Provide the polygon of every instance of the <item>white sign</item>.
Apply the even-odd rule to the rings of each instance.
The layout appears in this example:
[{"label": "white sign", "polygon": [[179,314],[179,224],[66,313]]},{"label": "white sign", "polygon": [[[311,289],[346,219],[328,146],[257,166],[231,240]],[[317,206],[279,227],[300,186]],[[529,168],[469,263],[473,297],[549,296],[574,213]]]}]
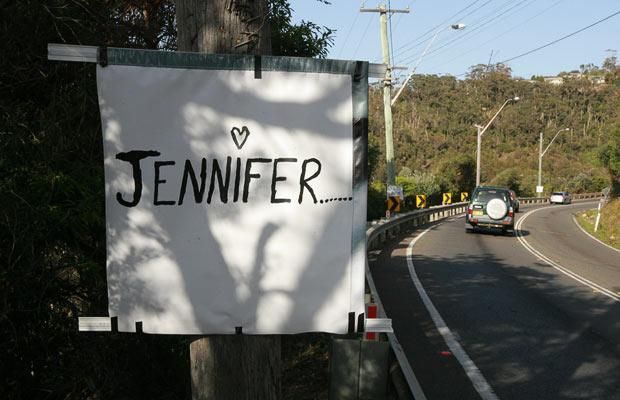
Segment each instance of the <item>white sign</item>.
[{"label": "white sign", "polygon": [[544,189],[544,187],[542,186],[536,186],[536,193],[543,193]]},{"label": "white sign", "polygon": [[249,70],[161,68],[120,65],[97,66],[97,78],[104,139],[106,190],[107,266],[110,317],[117,316],[119,331],[135,331],[135,321],[141,321],[143,332],[173,334],[233,334],[236,326],[251,334],[278,334],[311,331],[346,333],[349,313],[363,314],[365,243],[366,186],[354,183],[354,161],[352,75],[344,74],[263,70],[259,79]]},{"label": "white sign", "polygon": [[392,185],[388,185],[387,188],[387,197],[400,197],[401,200],[404,200],[404,194],[403,187],[399,186]]}]

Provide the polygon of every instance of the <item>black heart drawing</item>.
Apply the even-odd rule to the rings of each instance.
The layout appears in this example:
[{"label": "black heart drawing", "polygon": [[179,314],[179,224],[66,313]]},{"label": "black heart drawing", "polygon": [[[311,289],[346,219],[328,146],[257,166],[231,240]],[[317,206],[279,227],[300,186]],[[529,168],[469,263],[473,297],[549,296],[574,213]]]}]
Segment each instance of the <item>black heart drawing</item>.
[{"label": "black heart drawing", "polygon": [[244,126],[240,129],[236,127],[233,127],[231,131],[231,135],[234,142],[238,149],[241,150],[244,145],[249,137],[250,133],[247,127],[245,126]]}]

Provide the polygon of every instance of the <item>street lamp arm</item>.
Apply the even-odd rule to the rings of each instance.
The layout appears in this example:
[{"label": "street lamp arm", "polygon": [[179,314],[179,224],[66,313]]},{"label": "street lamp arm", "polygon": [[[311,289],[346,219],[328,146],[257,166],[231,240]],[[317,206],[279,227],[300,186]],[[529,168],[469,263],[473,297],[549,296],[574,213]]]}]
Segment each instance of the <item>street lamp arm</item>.
[{"label": "street lamp arm", "polygon": [[541,154],[541,157],[543,157],[551,145],[554,141],[559,135],[561,132],[569,130],[569,128],[567,128],[559,130],[556,134],[552,139],[545,149]]},{"label": "street lamp arm", "polygon": [[480,186],[480,177],[481,175],[480,170],[481,148],[481,142],[482,136],[496,118],[507,104],[512,101],[518,101],[519,97],[516,96],[506,100],[495,114],[483,128],[479,125],[475,125],[478,130],[477,135],[476,161],[476,186]]},{"label": "street lamp arm", "polygon": [[500,113],[503,109],[509,102],[515,100],[511,98],[511,99],[506,100],[500,108],[491,119],[482,129],[479,134],[481,137],[484,133],[485,132]]},{"label": "street lamp arm", "polygon": [[456,30],[461,30],[465,28],[465,25],[461,23],[449,25],[441,29],[436,32],[425,48],[423,52],[415,65],[412,69],[411,73],[409,74],[404,82],[396,94],[391,101],[391,106],[393,106],[405,88],[410,79],[412,78],[416,71],[418,66],[437,37],[440,33],[449,28]]},{"label": "street lamp arm", "polygon": [[428,50],[438,35],[440,33],[450,26],[448,26],[436,32],[435,34],[427,45],[422,54],[415,65],[412,69],[411,73],[409,74],[404,82],[401,86],[396,94],[391,101],[391,105],[393,106],[398,98],[401,94],[409,81],[414,75],[417,68],[420,63]]}]

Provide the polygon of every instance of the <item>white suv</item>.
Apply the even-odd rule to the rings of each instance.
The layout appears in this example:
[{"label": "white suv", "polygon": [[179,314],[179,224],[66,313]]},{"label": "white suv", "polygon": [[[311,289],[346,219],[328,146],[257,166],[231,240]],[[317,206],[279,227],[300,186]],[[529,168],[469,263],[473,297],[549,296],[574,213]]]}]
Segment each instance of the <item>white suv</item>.
[{"label": "white suv", "polygon": [[553,192],[549,200],[550,204],[571,204],[572,200],[571,194],[568,192]]}]

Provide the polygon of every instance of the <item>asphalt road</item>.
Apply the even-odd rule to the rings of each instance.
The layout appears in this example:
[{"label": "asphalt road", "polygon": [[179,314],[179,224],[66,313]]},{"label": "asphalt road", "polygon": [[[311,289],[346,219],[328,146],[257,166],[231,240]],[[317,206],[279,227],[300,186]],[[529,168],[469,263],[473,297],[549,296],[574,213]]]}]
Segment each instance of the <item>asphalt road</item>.
[{"label": "asphalt road", "polygon": [[[404,236],[380,252],[371,254],[370,264],[375,284],[388,317],[392,318],[395,332],[428,399],[620,399],[620,253],[601,245],[582,232],[573,221],[572,215],[580,210],[596,207],[595,202],[561,206],[546,206],[539,209],[523,207],[517,223],[520,229],[516,237],[489,233],[465,234],[464,218],[456,218],[434,226],[424,234],[420,231]],[[412,241],[410,262],[406,253]],[[420,291],[429,296],[425,305]],[[446,324],[438,331],[437,322]]]}]

